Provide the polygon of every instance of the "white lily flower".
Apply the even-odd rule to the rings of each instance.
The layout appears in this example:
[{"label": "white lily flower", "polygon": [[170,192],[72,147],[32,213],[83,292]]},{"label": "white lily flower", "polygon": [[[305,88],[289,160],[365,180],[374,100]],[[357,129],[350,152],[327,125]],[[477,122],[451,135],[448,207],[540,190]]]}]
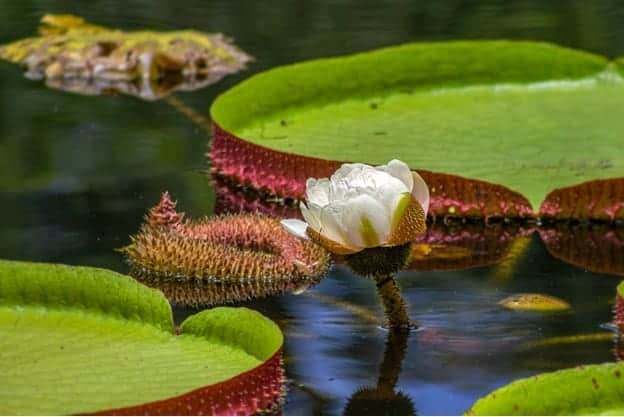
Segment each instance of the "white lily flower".
[{"label": "white lily flower", "polygon": [[416,172],[412,172],[404,162],[394,159],[386,165],[374,167],[363,164],[344,164],[330,178],[308,179],[306,185],[306,203],[302,202],[300,206],[305,222],[297,219],[282,219],[282,225],[292,234],[305,238],[309,238],[335,253],[342,254],[352,254],[367,248],[382,246],[396,246],[413,240],[425,230],[425,221],[429,203],[429,192],[426,183]]}]

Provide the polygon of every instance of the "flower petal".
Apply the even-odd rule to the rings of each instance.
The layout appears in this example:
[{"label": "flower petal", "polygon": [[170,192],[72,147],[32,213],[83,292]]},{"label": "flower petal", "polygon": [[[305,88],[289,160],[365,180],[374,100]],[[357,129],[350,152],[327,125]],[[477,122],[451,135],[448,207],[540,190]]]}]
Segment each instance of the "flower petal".
[{"label": "flower petal", "polygon": [[336,254],[342,255],[346,255],[356,253],[361,249],[348,248],[322,235],[316,231],[309,227],[308,226],[307,232],[311,239],[311,240],[324,248],[329,251]]},{"label": "flower petal", "polygon": [[382,203],[371,196],[367,194],[361,194],[347,201],[345,208],[342,214],[342,222],[347,242],[350,246],[363,248],[377,246],[386,242],[390,233],[390,219],[385,208]]},{"label": "flower petal", "polygon": [[412,175],[411,171],[407,165],[403,162],[396,159],[392,159],[388,164],[376,167],[377,169],[388,173],[394,177],[400,180],[404,183],[407,188],[407,191],[411,192],[414,184]]},{"label": "flower petal", "polygon": [[283,219],[280,223],[288,232],[294,235],[304,239],[310,239],[306,232],[308,225],[307,223],[301,220],[297,219]]},{"label": "flower petal", "polygon": [[415,171],[413,171],[412,174],[414,186],[411,192],[412,196],[419,202],[424,212],[425,216],[427,215],[430,202],[430,197],[429,190],[427,185],[421,176]]},{"label": "flower petal", "polygon": [[300,209],[303,217],[310,227],[318,231],[321,227],[321,222],[320,217],[321,211],[321,207],[313,203],[309,203],[306,207],[306,203],[300,202]]},{"label": "flower petal", "polygon": [[313,178],[309,178],[306,182],[306,199],[308,203],[312,203],[322,207],[328,204],[329,198],[330,180],[326,178],[317,179]]},{"label": "flower petal", "polygon": [[345,204],[342,202],[331,202],[329,205],[322,208],[320,214],[320,219],[321,227],[317,230],[320,234],[333,241],[345,247],[349,248],[358,249],[357,247],[352,247],[348,242],[345,235],[345,229],[341,221],[342,214],[345,208]]}]

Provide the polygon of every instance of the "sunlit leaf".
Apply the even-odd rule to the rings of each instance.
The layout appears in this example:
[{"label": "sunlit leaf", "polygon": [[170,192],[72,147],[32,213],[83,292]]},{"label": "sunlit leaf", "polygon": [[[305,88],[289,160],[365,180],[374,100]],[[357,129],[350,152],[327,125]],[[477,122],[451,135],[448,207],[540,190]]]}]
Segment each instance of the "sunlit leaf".
[{"label": "sunlit leaf", "polygon": [[624,85],[621,74],[606,58],[544,43],[499,41],[412,44],[343,57],[317,60],[278,68],[256,75],[220,96],[210,109],[216,126],[212,154],[214,169],[235,180],[278,195],[302,198],[306,177],[328,176],[342,160],[379,164],[398,156],[420,172],[432,189],[431,214],[470,217],[533,217],[549,192],[593,180],[608,180],[610,185],[583,199],[599,203],[582,212],[559,206],[558,215],[611,220],[624,217],[624,175],[624,153],[620,152],[624,121],[619,115],[624,102]]},{"label": "sunlit leaf", "polygon": [[544,294],[528,293],[518,294],[507,297],[499,302],[500,305],[509,309],[514,310],[535,311],[539,312],[562,311],[568,310],[571,308],[570,304],[563,300],[556,297]]},{"label": "sunlit leaf", "polygon": [[624,385],[622,381],[624,370],[624,362],[585,366],[548,373],[518,380],[489,394],[476,402],[466,414],[470,415],[621,415],[624,411]]},{"label": "sunlit leaf", "polygon": [[0,393],[0,414],[71,414],[96,412],[142,414],[216,414],[255,413],[277,406],[281,397],[282,374],[281,359],[282,334],[275,324],[260,314],[249,309],[221,308],[201,312],[184,321],[175,336],[170,306],[160,292],[145,287],[128,277],[101,269],[47,264],[0,261],[0,348],[2,389]]}]

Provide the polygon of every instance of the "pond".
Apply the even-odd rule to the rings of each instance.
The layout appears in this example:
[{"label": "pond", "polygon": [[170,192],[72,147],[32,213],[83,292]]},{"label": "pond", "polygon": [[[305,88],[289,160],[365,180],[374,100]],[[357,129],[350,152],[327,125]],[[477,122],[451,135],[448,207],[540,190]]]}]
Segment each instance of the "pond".
[{"label": "pond", "polygon": [[[17,67],[0,61],[0,84],[3,94],[0,124],[0,258],[97,266],[126,273],[129,269],[116,249],[126,245],[150,209],[167,189],[189,217],[197,217],[235,209],[240,192],[215,183],[206,154],[210,143],[208,108],[217,95],[258,71],[301,60],[357,52],[406,42],[457,39],[492,38],[543,40],[612,57],[624,55],[624,11],[613,1],[561,2],[448,1],[428,2],[392,1],[295,2],[189,1],[91,1],[88,8],[80,1],[30,1],[0,3],[0,44],[30,35],[44,13],[72,13],[111,27],[165,30],[187,28],[227,34],[256,59],[248,69],[205,89],[150,103],[129,96],[95,97],[66,93],[26,79]],[[420,264],[399,274],[398,282],[419,329],[403,339],[383,329],[383,313],[373,281],[355,275],[343,264],[334,265],[329,275],[314,287],[296,295],[277,296],[245,303],[276,321],[284,331],[287,390],[284,414],[326,414],[396,412],[407,414],[460,414],[489,391],[525,376],[574,366],[615,360],[618,349],[611,330],[616,286],[623,277],[624,234],[620,228],[580,232],[571,226],[550,234],[503,224],[488,226],[457,223],[435,226],[442,236],[465,236],[460,244],[473,250],[474,261],[445,267]],[[557,313],[523,312],[501,308],[498,301],[517,293],[543,293],[566,300],[572,309]],[[176,307],[173,312],[177,323],[200,309]],[[396,394],[374,395],[376,386],[390,383]],[[249,206],[258,203],[253,195],[244,197]]]}]

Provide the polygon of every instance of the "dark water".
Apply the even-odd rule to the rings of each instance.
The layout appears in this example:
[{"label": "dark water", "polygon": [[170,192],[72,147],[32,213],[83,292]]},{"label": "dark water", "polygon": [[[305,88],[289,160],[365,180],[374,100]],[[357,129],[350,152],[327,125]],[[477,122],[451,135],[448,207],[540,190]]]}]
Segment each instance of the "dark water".
[{"label": "dark water", "polygon": [[[464,412],[479,396],[518,377],[580,364],[614,360],[613,341],[544,346],[550,337],[600,332],[602,325],[612,320],[612,306],[617,276],[593,273],[552,257],[537,234],[530,236],[517,251],[517,255],[499,265],[444,272],[409,271],[401,274],[399,281],[410,307],[410,316],[423,326],[407,340],[391,340],[390,349],[384,349],[389,335],[374,319],[382,314],[373,283],[350,273],[345,267],[337,266],[326,280],[304,294],[266,299],[251,304],[280,323],[285,332],[289,390],[284,410],[287,414],[342,413],[349,402],[349,410],[367,411],[356,407],[372,405],[357,390],[375,387],[379,380],[398,378],[396,389],[405,394],[391,403],[403,410],[426,414],[454,414]],[[161,192],[168,189],[189,217],[212,213],[216,197],[205,172],[209,167],[204,155],[210,142],[208,133],[166,101],[151,103],[128,97],[86,97],[48,89],[40,83],[24,79],[20,69],[0,61],[0,257],[99,266],[124,272],[128,270],[114,249],[128,243],[128,235],[136,231],[147,209],[157,202]],[[316,57],[355,52],[402,42],[467,38],[541,39],[614,57],[624,55],[624,9],[618,1],[472,1],[294,1],[272,2],[215,1],[90,1],[0,1],[0,43],[33,34],[43,13],[74,13],[101,24],[130,29],[146,27],[163,30],[186,28],[226,33],[257,59],[248,70],[201,91],[177,95],[185,104],[206,115],[213,97],[251,74],[273,66]],[[572,312],[560,314],[517,313],[500,308],[496,302],[515,292],[542,292],[563,298],[573,304]],[[177,309],[178,320],[195,311],[188,309]]]}]

